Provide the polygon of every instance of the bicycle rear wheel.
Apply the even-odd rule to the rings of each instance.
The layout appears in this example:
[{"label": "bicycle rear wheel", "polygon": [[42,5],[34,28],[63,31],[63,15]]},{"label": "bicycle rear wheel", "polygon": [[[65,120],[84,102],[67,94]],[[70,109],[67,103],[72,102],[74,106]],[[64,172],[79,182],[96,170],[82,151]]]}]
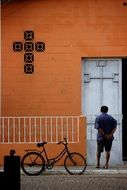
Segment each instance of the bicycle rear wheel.
[{"label": "bicycle rear wheel", "polygon": [[30,152],[26,154],[25,154],[21,161],[21,167],[24,173],[30,176],[39,175],[45,168],[45,162],[44,158],[39,154],[41,153],[35,152]]},{"label": "bicycle rear wheel", "polygon": [[83,173],[85,171],[86,167],[86,162],[85,158],[79,153],[73,152],[68,155],[67,156],[65,159],[64,164],[64,166],[67,172],[72,175],[79,175]]}]

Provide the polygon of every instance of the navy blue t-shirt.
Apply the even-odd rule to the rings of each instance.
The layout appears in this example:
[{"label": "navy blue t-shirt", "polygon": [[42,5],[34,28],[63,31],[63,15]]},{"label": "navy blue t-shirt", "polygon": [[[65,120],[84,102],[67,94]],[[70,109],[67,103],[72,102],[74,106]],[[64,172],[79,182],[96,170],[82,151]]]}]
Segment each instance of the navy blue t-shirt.
[{"label": "navy blue t-shirt", "polygon": [[[95,124],[95,129],[100,129],[102,129],[103,132],[108,135],[109,134],[111,133],[113,129],[117,127],[117,122],[112,116],[107,114],[108,113],[102,113],[102,114],[96,117]],[[99,131],[99,130],[98,131],[97,136],[97,140],[103,140],[104,138],[104,137]],[[115,138],[112,136],[111,140],[112,140]]]}]

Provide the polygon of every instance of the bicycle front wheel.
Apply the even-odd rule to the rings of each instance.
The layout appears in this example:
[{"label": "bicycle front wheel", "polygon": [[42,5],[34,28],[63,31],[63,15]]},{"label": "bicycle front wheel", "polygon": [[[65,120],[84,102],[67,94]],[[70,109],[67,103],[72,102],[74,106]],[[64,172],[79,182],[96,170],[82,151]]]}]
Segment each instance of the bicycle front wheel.
[{"label": "bicycle front wheel", "polygon": [[71,153],[68,155],[67,156],[65,159],[64,164],[64,166],[67,172],[72,175],[79,175],[83,173],[85,171],[86,167],[86,161],[84,157],[79,153],[74,152],[72,153]]},{"label": "bicycle front wheel", "polygon": [[45,162],[44,158],[39,154],[41,153],[35,152],[30,152],[26,154],[25,154],[21,161],[21,167],[24,173],[30,176],[39,175],[45,168]]}]

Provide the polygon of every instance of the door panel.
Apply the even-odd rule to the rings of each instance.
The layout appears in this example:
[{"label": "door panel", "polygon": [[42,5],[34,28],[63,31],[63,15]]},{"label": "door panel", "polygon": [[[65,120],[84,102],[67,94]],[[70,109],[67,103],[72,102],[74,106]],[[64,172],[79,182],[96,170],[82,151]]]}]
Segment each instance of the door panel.
[{"label": "door panel", "polygon": [[[87,162],[91,164],[95,164],[96,152],[96,135],[97,131],[94,129],[94,125],[95,119],[98,114],[100,114],[100,107],[103,105],[107,105],[109,108],[109,114],[113,115],[117,120],[118,122],[117,130],[115,134],[115,139],[114,143],[113,156],[112,158],[113,162],[120,163],[121,161],[121,157],[122,153],[116,158],[115,158],[116,153],[120,153],[121,150],[122,152],[121,141],[121,88],[121,60],[105,59],[91,60],[87,59],[89,60],[84,60],[84,70],[83,103],[83,114],[86,115],[87,119]],[[118,141],[120,142],[115,142]]]}]

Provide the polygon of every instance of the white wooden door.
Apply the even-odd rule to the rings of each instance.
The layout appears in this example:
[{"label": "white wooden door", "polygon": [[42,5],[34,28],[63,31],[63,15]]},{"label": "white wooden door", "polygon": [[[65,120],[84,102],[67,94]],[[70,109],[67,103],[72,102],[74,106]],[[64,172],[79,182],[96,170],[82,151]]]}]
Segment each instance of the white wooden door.
[{"label": "white wooden door", "polygon": [[94,128],[95,117],[99,114],[100,114],[100,108],[103,104],[109,107],[109,114],[113,115],[117,120],[118,122],[117,130],[115,134],[115,140],[113,144],[113,146],[111,158],[111,162],[114,163],[121,163],[122,159],[122,148],[121,131],[122,133],[121,126],[121,115],[122,111],[121,106],[121,60],[119,59],[114,60],[112,59],[90,59],[86,60],[84,60],[83,67],[84,72],[83,81],[83,102],[82,107],[83,113],[87,118],[87,160],[88,164],[95,164],[96,160],[96,135],[97,131]]}]

